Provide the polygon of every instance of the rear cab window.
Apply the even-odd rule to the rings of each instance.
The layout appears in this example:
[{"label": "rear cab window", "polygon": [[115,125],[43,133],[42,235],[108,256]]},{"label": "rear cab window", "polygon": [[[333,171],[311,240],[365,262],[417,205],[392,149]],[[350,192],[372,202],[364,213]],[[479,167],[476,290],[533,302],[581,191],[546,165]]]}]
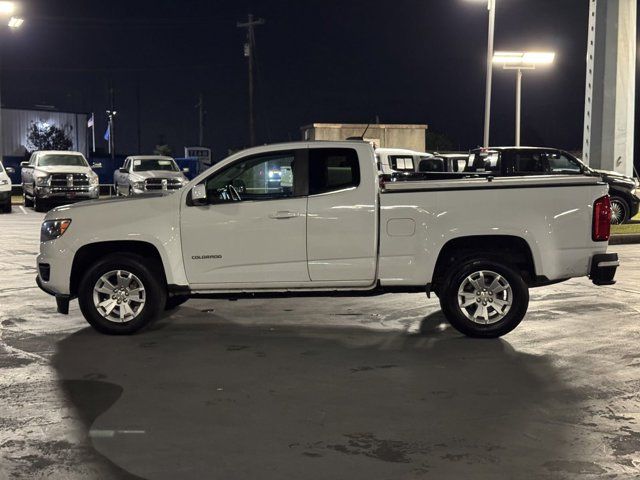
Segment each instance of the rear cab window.
[{"label": "rear cab window", "polygon": [[493,150],[476,150],[469,155],[468,164],[466,171],[477,172],[501,172],[501,156],[500,152]]},{"label": "rear cab window", "polygon": [[389,155],[389,162],[390,166],[393,170],[400,171],[408,171],[415,172],[414,159],[412,155]]},{"label": "rear cab window", "polygon": [[356,187],[360,184],[360,169],[358,155],[356,149],[344,148],[318,148],[309,150],[309,194],[311,195],[331,192]]}]

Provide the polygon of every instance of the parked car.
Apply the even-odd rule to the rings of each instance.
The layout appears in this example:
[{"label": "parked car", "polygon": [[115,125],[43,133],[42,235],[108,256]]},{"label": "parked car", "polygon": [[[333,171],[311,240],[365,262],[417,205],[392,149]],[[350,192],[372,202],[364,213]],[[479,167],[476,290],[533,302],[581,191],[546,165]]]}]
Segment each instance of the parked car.
[{"label": "parked car", "polygon": [[466,168],[469,156],[469,154],[465,152],[455,153],[442,153],[434,152],[431,157],[425,159],[421,159],[418,165],[418,172],[422,172],[426,173],[433,172],[464,172]]},{"label": "parked car", "polygon": [[[25,206],[33,206],[36,211],[46,211],[54,204],[64,204],[82,200],[99,198],[99,182],[98,175],[94,172],[82,153],[73,151],[37,151],[32,154],[29,161],[21,163],[21,176],[24,202]],[[92,168],[100,168],[101,164],[94,164]]]},{"label": "parked car", "polygon": [[123,167],[114,172],[114,186],[117,195],[137,195],[142,193],[172,190],[176,190],[182,188],[188,181],[178,166],[173,158],[165,156],[131,156],[126,158]]},{"label": "parked car", "polygon": [[640,199],[638,191],[638,180],[623,175],[616,172],[594,169],[585,165],[577,158],[565,151],[551,148],[517,147],[493,147],[489,149],[478,149],[471,151],[467,171],[478,172],[489,172],[496,175],[545,175],[549,174],[562,175],[580,174],[601,177],[609,186],[609,193],[611,198],[612,224],[624,223],[639,213]]},{"label": "parked car", "polygon": [[1,161],[0,164],[0,211],[6,213],[10,213],[12,210],[11,203],[12,183],[8,175],[14,173],[13,169],[9,167],[5,169]]},{"label": "parked car", "polygon": [[390,148],[379,148],[375,150],[378,165],[378,169],[381,174],[388,174],[410,172],[416,172],[420,162],[433,156],[429,153],[412,151],[413,150]]},{"label": "parked car", "polygon": [[[150,323],[162,313],[195,296],[293,295],[342,292],[368,295],[385,292],[435,292],[450,323],[466,335],[491,338],[506,334],[520,323],[528,307],[529,288],[589,275],[595,285],[612,284],[618,263],[617,254],[607,252],[610,224],[608,188],[598,177],[563,175],[532,178],[459,178],[434,182],[407,179],[382,185],[372,147],[366,142],[300,142],[258,147],[234,154],[196,177],[181,192],[81,203],[47,213],[42,227],[37,282],[44,291],[55,296],[60,313],[68,313],[70,299],[77,298],[84,317],[95,329],[108,334],[130,334]],[[292,188],[267,181],[269,171],[290,167]],[[241,194],[236,186],[241,182],[245,188]]]}]

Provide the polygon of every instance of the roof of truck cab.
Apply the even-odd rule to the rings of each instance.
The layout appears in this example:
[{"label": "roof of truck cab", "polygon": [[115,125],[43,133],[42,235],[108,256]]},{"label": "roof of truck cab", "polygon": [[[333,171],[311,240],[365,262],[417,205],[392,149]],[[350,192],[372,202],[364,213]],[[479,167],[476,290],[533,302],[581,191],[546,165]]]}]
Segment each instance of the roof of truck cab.
[{"label": "roof of truck cab", "polygon": [[509,150],[562,150],[555,147],[541,147],[519,146],[500,146],[498,147],[489,147],[487,148],[483,147],[479,147],[470,151],[474,152],[480,150],[490,151]]},{"label": "roof of truck cab", "polygon": [[169,156],[159,155],[136,155],[134,156],[128,156],[127,159],[138,160],[150,160],[155,159],[170,160],[174,160],[173,158]]},{"label": "roof of truck cab", "polygon": [[390,154],[409,155],[432,156],[432,154],[425,152],[421,152],[413,150],[397,148],[376,148],[376,153]]},{"label": "roof of truck cab", "polygon": [[37,154],[58,155],[70,155],[68,154],[84,155],[80,152],[76,151],[69,151],[49,150],[42,150],[44,151],[39,151],[33,152]]}]

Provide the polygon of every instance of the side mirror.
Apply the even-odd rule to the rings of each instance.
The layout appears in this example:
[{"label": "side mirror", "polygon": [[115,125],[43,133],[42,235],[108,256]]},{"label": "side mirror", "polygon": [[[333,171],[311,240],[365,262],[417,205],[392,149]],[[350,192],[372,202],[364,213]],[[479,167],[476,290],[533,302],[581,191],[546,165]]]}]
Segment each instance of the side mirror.
[{"label": "side mirror", "polygon": [[28,161],[24,161],[20,163],[20,166],[24,168],[29,167],[29,163]]},{"label": "side mirror", "polygon": [[118,170],[120,173],[124,173],[124,174],[128,173],[127,169],[123,168],[119,168]]},{"label": "side mirror", "polygon": [[13,174],[15,173],[15,169],[12,167],[6,167],[5,169],[8,174]]},{"label": "side mirror", "polygon": [[207,198],[207,193],[205,183],[201,183],[194,186],[191,191],[191,197],[194,204],[202,204],[206,202]]},{"label": "side mirror", "polygon": [[95,163],[91,165],[91,168],[94,169],[101,169],[102,167],[102,163]]},{"label": "side mirror", "polygon": [[191,170],[187,167],[183,167],[185,168],[182,168],[182,172],[187,173]]}]

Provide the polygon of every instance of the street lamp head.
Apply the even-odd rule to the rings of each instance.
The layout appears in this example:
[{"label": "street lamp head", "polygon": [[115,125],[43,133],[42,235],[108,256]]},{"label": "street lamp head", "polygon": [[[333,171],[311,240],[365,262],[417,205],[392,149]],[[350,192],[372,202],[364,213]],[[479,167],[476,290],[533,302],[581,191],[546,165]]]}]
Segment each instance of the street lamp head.
[{"label": "street lamp head", "polygon": [[10,15],[15,12],[16,7],[15,3],[10,1],[0,1],[0,14],[5,15]]},{"label": "street lamp head", "polygon": [[495,52],[493,59],[494,64],[502,65],[506,68],[534,68],[537,66],[548,65],[552,64],[555,58],[555,52],[504,52]]},{"label": "street lamp head", "polygon": [[8,23],[8,26],[13,29],[17,29],[21,27],[24,22],[24,19],[19,17],[11,17]]}]

